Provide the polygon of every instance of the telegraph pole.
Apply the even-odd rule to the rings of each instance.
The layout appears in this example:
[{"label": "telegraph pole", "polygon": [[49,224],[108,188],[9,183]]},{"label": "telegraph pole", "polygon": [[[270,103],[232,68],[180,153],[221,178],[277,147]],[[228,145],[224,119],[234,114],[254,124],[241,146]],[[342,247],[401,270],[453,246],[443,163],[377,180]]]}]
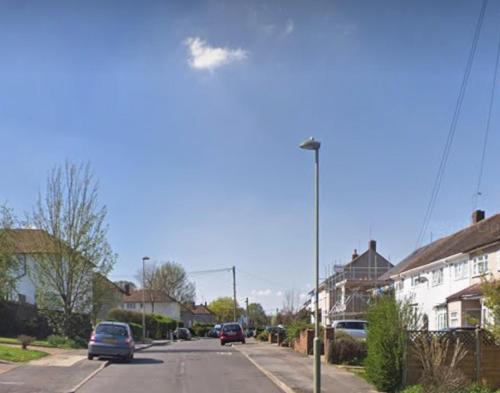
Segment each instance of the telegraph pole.
[{"label": "telegraph pole", "polygon": [[246,305],[246,326],[247,324],[246,328],[248,329],[249,325],[249,301],[247,296],[245,301]]},{"label": "telegraph pole", "polygon": [[232,267],[233,281],[233,296],[234,300],[233,311],[234,321],[236,322],[237,305],[236,294],[236,279],[235,266]]}]

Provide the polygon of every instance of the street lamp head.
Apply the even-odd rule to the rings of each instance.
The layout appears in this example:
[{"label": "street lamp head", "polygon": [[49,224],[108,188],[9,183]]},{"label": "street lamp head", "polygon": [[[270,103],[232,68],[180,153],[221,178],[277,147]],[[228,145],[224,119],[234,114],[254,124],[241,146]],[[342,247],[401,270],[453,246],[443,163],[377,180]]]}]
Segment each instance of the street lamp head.
[{"label": "street lamp head", "polygon": [[146,256],[141,259],[144,261],[150,260],[150,258]]},{"label": "street lamp head", "polygon": [[313,138],[313,137],[310,138],[300,144],[299,146],[301,149],[310,150],[319,150],[320,148],[321,143]]}]

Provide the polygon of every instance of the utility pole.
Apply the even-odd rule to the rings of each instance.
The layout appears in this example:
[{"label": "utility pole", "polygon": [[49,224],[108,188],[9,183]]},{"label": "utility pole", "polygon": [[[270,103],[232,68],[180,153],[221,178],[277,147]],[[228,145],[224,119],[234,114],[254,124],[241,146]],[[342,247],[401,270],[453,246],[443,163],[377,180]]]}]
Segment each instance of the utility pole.
[{"label": "utility pole", "polygon": [[233,281],[233,296],[234,300],[233,311],[234,321],[236,322],[237,303],[236,296],[236,277],[235,266],[232,267]]},{"label": "utility pole", "polygon": [[246,327],[248,330],[249,324],[249,300],[247,296],[245,301],[246,305]]},{"label": "utility pole", "polygon": [[145,283],[145,262],[150,259],[150,258],[146,256],[142,258],[143,271],[142,272],[142,324],[142,338],[143,344],[145,341],[146,333],[145,312],[145,290],[146,292]]}]

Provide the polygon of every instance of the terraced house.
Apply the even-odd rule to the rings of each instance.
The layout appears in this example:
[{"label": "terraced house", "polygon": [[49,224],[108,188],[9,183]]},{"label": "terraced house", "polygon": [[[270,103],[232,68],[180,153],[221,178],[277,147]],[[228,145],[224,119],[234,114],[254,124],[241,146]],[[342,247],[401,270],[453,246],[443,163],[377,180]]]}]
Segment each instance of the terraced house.
[{"label": "terraced house", "polygon": [[481,280],[500,278],[500,214],[485,219],[485,212],[478,210],[473,213],[471,226],[437,240],[416,250],[389,272],[390,277],[394,282],[396,298],[400,300],[408,300],[422,316],[423,322],[431,330],[441,330],[450,327],[469,327],[479,324],[483,325],[490,320],[489,312],[483,303],[481,288]]}]

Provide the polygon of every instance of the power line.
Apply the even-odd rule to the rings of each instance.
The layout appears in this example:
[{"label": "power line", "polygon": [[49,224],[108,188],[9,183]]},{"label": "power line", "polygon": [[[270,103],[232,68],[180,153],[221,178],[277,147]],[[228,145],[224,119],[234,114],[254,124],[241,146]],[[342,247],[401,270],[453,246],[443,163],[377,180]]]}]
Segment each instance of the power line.
[{"label": "power line", "polygon": [[416,243],[416,248],[419,248],[422,242],[429,225],[439,192],[446,167],[456,131],[457,124],[459,119],[465,94],[469,79],[483,23],[488,0],[483,0],[479,16],[476,24],[471,49],[470,49],[464,73],[451,122],[441,159],[433,186],[430,199],[424,216],[424,220]]},{"label": "power line", "polygon": [[473,210],[477,210],[478,201],[481,194],[481,185],[483,176],[485,159],[490,130],[492,111],[495,98],[497,76],[498,72],[500,56],[500,32],[497,47],[496,58],[493,77],[492,82],[490,99],[489,104],[488,114],[484,138],[481,158],[480,163],[480,167],[478,176],[478,180],[474,197],[474,203]]}]

